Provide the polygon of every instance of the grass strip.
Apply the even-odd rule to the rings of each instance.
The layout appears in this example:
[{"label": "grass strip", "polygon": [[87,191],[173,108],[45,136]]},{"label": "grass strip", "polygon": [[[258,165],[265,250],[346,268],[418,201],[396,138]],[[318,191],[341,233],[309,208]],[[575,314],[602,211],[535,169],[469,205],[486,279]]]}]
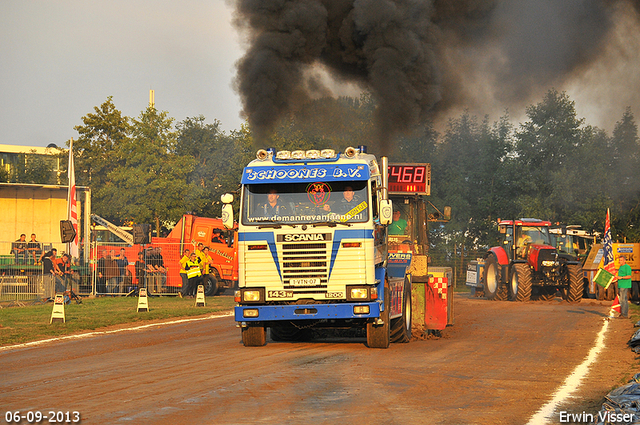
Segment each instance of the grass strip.
[{"label": "grass strip", "polygon": [[73,301],[65,307],[65,323],[50,323],[53,306],[52,302],[36,305],[26,305],[22,307],[12,307],[0,309],[0,346],[12,345],[60,336],[90,331],[111,326],[126,324],[142,324],[150,321],[184,317],[199,316],[224,311],[230,311],[234,305],[233,296],[225,296],[207,297],[205,307],[196,307],[194,299],[186,299],[175,297],[152,297],[148,298],[149,312],[137,312],[138,297],[113,297],[83,298],[81,304],[77,304]]}]

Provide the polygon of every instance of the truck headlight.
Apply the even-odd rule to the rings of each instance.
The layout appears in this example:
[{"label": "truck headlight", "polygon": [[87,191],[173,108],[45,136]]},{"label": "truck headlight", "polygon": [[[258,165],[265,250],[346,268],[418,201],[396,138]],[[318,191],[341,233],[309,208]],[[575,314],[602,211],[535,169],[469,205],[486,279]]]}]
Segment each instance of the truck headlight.
[{"label": "truck headlight", "polygon": [[350,291],[350,298],[355,299],[367,299],[368,297],[368,292],[369,292],[367,288],[351,288]]},{"label": "truck headlight", "polygon": [[354,306],[354,314],[358,315],[359,314],[369,314],[370,310],[369,306],[367,305],[363,305],[365,306]]},{"label": "truck headlight", "polygon": [[259,311],[257,308],[253,308],[251,309],[244,309],[243,312],[243,317],[248,318],[255,318],[259,316]]},{"label": "truck headlight", "polygon": [[242,293],[242,298],[243,302],[260,302],[261,300],[261,291],[259,290],[244,290]]},{"label": "truck headlight", "polygon": [[371,298],[371,287],[363,285],[354,285],[352,286],[347,286],[347,301],[369,301]]},{"label": "truck headlight", "polygon": [[550,260],[546,260],[542,261],[542,266],[549,267],[557,266],[560,264],[556,261]]}]

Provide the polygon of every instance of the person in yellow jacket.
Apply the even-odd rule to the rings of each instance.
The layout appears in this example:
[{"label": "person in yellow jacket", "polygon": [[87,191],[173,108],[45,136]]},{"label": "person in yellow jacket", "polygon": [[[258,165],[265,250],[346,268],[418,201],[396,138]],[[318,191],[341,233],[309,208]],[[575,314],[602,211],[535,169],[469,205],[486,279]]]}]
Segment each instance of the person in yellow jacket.
[{"label": "person in yellow jacket", "polygon": [[184,269],[186,272],[188,280],[186,290],[181,294],[184,296],[190,295],[194,295],[198,285],[201,281],[202,275],[200,265],[200,260],[195,252],[191,253],[189,258],[184,264]]},{"label": "person in yellow jacket", "polygon": [[185,249],[182,257],[179,261],[180,266],[180,270],[179,274],[181,278],[182,284],[181,290],[179,293],[180,296],[186,295],[184,293],[188,285],[188,281],[187,272],[185,269],[185,263],[189,260],[191,252],[189,249]]}]

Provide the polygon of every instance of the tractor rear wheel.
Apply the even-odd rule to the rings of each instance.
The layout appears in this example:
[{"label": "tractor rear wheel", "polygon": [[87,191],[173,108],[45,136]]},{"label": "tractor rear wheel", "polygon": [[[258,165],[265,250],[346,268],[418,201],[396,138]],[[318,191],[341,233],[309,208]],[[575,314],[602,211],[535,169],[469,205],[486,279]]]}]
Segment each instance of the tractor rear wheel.
[{"label": "tractor rear wheel", "polygon": [[403,291],[402,310],[402,316],[394,319],[392,318],[390,334],[391,342],[398,343],[406,343],[410,341],[412,332],[411,290],[411,286],[409,279],[405,279]]},{"label": "tractor rear wheel", "polygon": [[487,299],[492,300],[505,300],[508,296],[508,289],[502,285],[501,278],[501,268],[496,259],[495,255],[489,255],[485,261],[483,281],[484,281],[484,292]]},{"label": "tractor rear wheel", "polygon": [[520,302],[529,301],[531,297],[532,284],[531,269],[526,263],[517,263],[512,266],[510,274],[510,284],[509,286],[511,299]]},{"label": "tractor rear wheel", "polygon": [[569,284],[567,290],[565,291],[566,295],[566,300],[570,303],[576,303],[581,301],[583,295],[584,287],[583,274],[581,266],[576,264],[567,265],[569,277]]}]

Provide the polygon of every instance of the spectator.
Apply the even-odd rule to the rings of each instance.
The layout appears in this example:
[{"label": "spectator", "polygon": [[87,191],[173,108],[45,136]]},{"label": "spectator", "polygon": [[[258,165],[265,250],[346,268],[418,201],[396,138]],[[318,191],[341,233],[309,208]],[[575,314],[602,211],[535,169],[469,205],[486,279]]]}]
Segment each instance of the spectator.
[{"label": "spectator", "polygon": [[114,293],[117,287],[119,275],[119,269],[115,257],[115,250],[108,251],[108,254],[106,250],[102,252],[104,257],[100,259],[98,263],[98,277],[103,279],[104,293]]},{"label": "spectator", "polygon": [[102,257],[98,260],[97,265],[97,274],[98,276],[96,284],[96,294],[106,294],[106,262],[108,253],[105,249],[102,252]]},{"label": "spectator", "polygon": [[41,255],[42,251],[40,243],[36,240],[36,234],[32,232],[31,236],[31,240],[28,242],[27,247],[29,257],[33,259],[33,264],[37,264],[38,263],[38,259]]},{"label": "spectator", "polygon": [[185,249],[183,256],[179,261],[180,267],[180,275],[182,283],[182,287],[179,293],[180,296],[184,296],[188,295],[186,292],[188,285],[188,279],[187,272],[185,269],[185,265],[188,260],[189,262],[190,255],[191,253],[189,249]]},{"label": "spectator", "polygon": [[58,267],[56,259],[57,251],[55,248],[42,255],[43,273],[45,288],[45,293],[49,292],[50,298],[53,294],[46,290],[48,288],[55,289],[54,293],[62,293],[66,290],[61,277],[62,273]]},{"label": "spectator", "polygon": [[26,234],[21,234],[19,239],[12,244],[12,248],[11,253],[14,254],[15,260],[15,264],[22,264],[27,262],[27,247]]},{"label": "spectator", "polygon": [[190,254],[189,260],[185,262],[185,266],[184,267],[187,273],[188,281],[187,287],[182,296],[193,296],[199,283],[201,282],[202,277],[201,272],[200,259],[195,252]]},{"label": "spectator", "polygon": [[151,275],[149,282],[151,283],[150,288],[152,292],[161,293],[166,283],[166,275],[167,271],[164,265],[164,261],[161,252],[162,248],[157,247],[155,248],[151,248],[150,252],[150,256],[147,257],[147,276]]},{"label": "spectator", "polygon": [[70,255],[65,253],[61,258],[57,260],[57,266],[61,273],[62,279],[67,290],[73,290],[73,282],[78,282],[79,278],[76,273],[74,273],[71,267],[71,259]]},{"label": "spectator", "polygon": [[119,286],[119,292],[124,293],[128,292],[126,282],[129,262],[125,254],[125,249],[121,247],[120,253],[115,259],[119,269],[119,276],[118,280]]},{"label": "spectator", "polygon": [[144,251],[138,252],[138,257],[134,267],[135,267],[135,273],[137,281],[138,289],[146,287],[146,283],[145,276],[146,272],[145,253]]}]

